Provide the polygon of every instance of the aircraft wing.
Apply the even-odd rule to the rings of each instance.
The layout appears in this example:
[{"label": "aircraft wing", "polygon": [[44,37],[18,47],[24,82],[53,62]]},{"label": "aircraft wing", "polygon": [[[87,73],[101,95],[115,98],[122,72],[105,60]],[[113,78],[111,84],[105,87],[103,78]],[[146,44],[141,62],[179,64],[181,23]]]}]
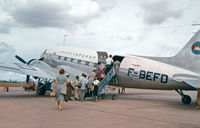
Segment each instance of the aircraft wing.
[{"label": "aircraft wing", "polygon": [[47,78],[52,79],[56,79],[55,75],[55,71],[53,71],[53,69],[41,62],[37,62],[37,64],[30,65],[15,63],[10,63],[0,62],[0,70],[8,71],[12,72],[19,73],[26,75],[34,76],[36,77]]},{"label": "aircraft wing", "polygon": [[174,80],[180,82],[184,82],[190,85],[195,88],[200,88],[200,75],[196,75],[186,74],[174,74],[173,77]]}]

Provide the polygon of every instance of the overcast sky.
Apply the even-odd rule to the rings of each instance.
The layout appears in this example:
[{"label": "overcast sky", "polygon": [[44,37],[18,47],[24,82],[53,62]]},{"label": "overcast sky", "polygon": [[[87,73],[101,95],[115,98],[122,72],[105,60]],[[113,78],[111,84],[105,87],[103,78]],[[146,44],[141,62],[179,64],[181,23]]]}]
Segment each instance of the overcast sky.
[{"label": "overcast sky", "polygon": [[[200,24],[200,8],[199,10],[200,0],[44,0],[0,0],[0,61],[18,62],[13,56],[17,54],[26,60],[34,58],[39,58],[40,54],[47,48],[63,44],[64,35],[67,35],[65,45],[68,46],[100,50],[123,54],[130,54],[150,56],[170,56],[176,54],[188,41],[200,27],[200,26],[192,26],[192,24]],[[3,79],[2,74],[0,74],[2,80]]]}]

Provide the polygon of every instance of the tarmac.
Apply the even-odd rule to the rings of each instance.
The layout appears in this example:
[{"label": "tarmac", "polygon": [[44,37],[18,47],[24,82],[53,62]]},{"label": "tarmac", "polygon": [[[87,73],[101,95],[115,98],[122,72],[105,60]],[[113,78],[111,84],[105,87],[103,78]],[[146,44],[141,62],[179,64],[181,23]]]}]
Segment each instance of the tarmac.
[{"label": "tarmac", "polygon": [[192,103],[189,105],[183,105],[181,101],[181,97],[174,91],[147,90],[139,89],[126,89],[126,94],[121,95],[117,95],[117,100],[112,100],[111,98],[101,99],[97,102],[94,102],[87,98],[85,102],[71,101],[64,103],[62,112],[58,110],[55,98],[48,96],[48,92],[45,96],[37,96],[33,91],[26,92],[20,87],[11,87],[8,92],[4,92],[2,87],[0,90],[0,128],[200,128],[200,109],[195,108],[195,103],[197,91],[184,91],[184,93],[190,95],[192,99]]}]

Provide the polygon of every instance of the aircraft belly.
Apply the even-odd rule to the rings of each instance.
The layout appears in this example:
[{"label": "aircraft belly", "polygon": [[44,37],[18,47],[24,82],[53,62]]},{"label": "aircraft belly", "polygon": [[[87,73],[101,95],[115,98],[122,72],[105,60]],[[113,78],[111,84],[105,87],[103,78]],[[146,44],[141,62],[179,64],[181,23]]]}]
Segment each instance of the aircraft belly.
[{"label": "aircraft belly", "polygon": [[153,80],[141,79],[137,76],[128,76],[127,73],[119,73],[118,79],[119,83],[118,86],[130,88],[134,88],[147,89],[151,89],[168,90],[180,89],[185,90],[194,90],[196,89],[191,86],[187,84],[182,82],[178,82],[173,80],[169,78],[167,82],[168,83],[161,83],[161,80],[160,79],[156,79],[154,82]]}]

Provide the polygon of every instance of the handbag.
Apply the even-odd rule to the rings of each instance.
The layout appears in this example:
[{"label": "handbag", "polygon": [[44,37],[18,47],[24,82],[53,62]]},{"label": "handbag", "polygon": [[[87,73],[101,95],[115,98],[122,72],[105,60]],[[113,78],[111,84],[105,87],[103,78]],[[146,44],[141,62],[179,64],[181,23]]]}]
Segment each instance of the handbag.
[{"label": "handbag", "polygon": [[103,73],[101,74],[100,75],[101,79],[105,78],[105,74]]},{"label": "handbag", "polygon": [[67,88],[65,82],[62,86],[60,91],[62,95],[63,93],[65,96],[67,92]]},{"label": "handbag", "polygon": [[56,95],[56,93],[54,92],[50,92],[50,97],[55,97]]},{"label": "handbag", "polygon": [[94,86],[92,85],[90,89],[92,92],[94,90]]},{"label": "handbag", "polygon": [[78,88],[81,88],[81,83],[78,83]]}]

